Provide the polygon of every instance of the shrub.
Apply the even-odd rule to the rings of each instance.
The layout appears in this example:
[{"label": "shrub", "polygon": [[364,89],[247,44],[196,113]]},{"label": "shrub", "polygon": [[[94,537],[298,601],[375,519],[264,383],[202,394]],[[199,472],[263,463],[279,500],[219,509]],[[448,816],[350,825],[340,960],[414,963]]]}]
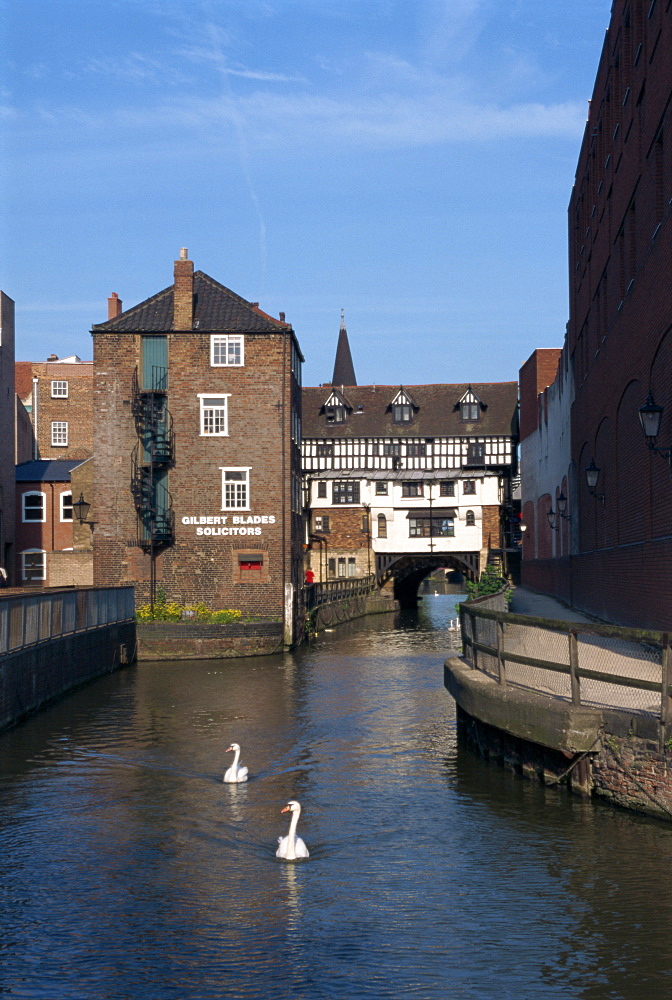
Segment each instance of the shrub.
[{"label": "shrub", "polygon": [[141,605],[136,610],[136,620],[141,622],[150,621],[184,621],[224,624],[240,620],[242,613],[238,610],[211,610],[203,602],[185,606],[175,602],[167,602],[164,590],[158,590],[152,611],[151,605]]}]

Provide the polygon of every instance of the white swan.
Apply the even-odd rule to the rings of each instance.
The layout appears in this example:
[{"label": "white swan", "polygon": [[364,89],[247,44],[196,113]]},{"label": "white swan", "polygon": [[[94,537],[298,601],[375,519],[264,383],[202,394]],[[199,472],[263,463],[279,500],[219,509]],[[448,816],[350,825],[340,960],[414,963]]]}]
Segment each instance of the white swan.
[{"label": "white swan", "polygon": [[288,860],[295,860],[299,858],[309,858],[309,852],[305,844],[301,838],[296,836],[296,829],[301,811],[301,807],[298,801],[290,800],[280,812],[285,812],[290,811],[292,815],[288,835],[284,837],[278,837],[278,845],[275,856]]},{"label": "white swan", "polygon": [[240,754],[240,746],[236,743],[232,743],[229,747],[226,752],[234,751],[234,759],[232,765],[226,771],[223,777],[223,783],[237,783],[247,781],[248,775],[248,767],[237,766]]}]

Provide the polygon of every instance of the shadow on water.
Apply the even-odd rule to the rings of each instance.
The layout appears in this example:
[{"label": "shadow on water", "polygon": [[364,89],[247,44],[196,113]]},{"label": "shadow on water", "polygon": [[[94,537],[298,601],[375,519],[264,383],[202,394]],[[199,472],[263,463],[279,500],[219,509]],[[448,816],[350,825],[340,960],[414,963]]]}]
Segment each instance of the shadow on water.
[{"label": "shadow on water", "polygon": [[[511,776],[457,745],[454,704],[442,687],[442,664],[455,637],[447,631],[458,595],[427,595],[416,612],[369,617],[340,627],[290,655],[223,661],[144,664],[101,679],[1,738],[0,809],[3,863],[0,875],[0,995],[67,1000],[257,998],[514,998],[661,998],[669,996],[672,962],[665,883],[672,856],[672,830],[660,823],[608,809]],[[279,811],[290,797],[304,807],[298,828],[310,851],[309,860],[289,864],[274,857],[278,837],[287,833],[288,816]],[[251,779],[242,785],[223,785],[227,745],[238,742]]]}]

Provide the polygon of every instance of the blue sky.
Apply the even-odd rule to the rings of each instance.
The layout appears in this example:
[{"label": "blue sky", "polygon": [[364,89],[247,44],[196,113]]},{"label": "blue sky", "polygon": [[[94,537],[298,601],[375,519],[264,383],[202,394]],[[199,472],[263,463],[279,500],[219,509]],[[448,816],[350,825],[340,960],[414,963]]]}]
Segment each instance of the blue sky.
[{"label": "blue sky", "polygon": [[566,209],[612,0],[58,0],[0,0],[2,81],[0,87],[3,157],[0,177],[3,236],[0,287],[17,302],[17,360],[43,360],[51,353],[92,357],[90,326],[107,318],[107,296],[116,291],[127,308],[172,283],[172,264],[184,245],[198,267],[273,315],[285,311],[305,354],[304,384],[330,381],[342,307],[359,384],[516,380],[520,365],[536,347],[561,346],[567,317]]}]

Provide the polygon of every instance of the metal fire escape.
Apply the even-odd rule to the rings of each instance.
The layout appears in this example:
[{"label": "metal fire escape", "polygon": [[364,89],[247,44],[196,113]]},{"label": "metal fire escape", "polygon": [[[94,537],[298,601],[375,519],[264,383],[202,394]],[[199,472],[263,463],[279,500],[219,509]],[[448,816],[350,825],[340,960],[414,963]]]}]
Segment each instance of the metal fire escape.
[{"label": "metal fire escape", "polygon": [[141,388],[136,370],[133,379],[132,408],[138,440],[132,452],[131,469],[131,489],[138,518],[137,544],[153,557],[156,551],[174,543],[174,515],[171,496],[167,488],[167,476],[174,459],[174,439],[172,418],[167,407],[167,368],[152,366],[150,379],[145,378],[145,384]]}]

